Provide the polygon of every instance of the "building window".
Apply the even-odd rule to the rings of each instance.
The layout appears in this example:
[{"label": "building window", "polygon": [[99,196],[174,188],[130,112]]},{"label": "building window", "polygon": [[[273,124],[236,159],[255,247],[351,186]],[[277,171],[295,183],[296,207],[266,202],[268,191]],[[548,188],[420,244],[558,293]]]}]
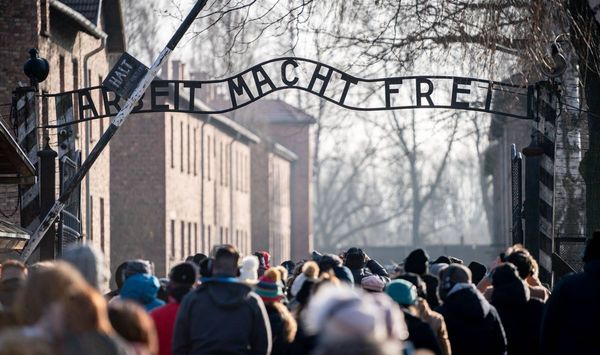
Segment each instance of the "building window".
[{"label": "building window", "polygon": [[[43,95],[48,94],[48,91],[43,90],[42,93],[42,125],[44,126],[48,125],[49,119],[49,110],[48,97]],[[45,139],[49,137],[49,130],[47,129],[43,129],[42,133],[43,137],[43,142],[45,142]],[[74,100],[74,104],[78,102],[78,100]],[[79,111],[74,111],[77,112]]]},{"label": "building window", "polygon": [[59,84],[60,92],[64,92],[65,90],[65,60],[64,56],[61,55],[59,58]]},{"label": "building window", "polygon": [[207,164],[207,178],[209,182],[211,179],[211,138],[209,134],[207,137],[207,160],[206,158]]},{"label": "building window", "polygon": [[48,19],[49,15],[48,10],[48,1],[46,0],[41,0],[40,3],[41,14],[40,15],[41,19],[41,23],[40,34],[45,36],[49,36],[49,28]]},{"label": "building window", "polygon": [[184,172],[184,147],[183,136],[184,138],[183,129],[183,122],[180,122],[180,137],[179,135],[180,141],[180,171],[183,172]]},{"label": "building window", "polygon": [[206,251],[209,251],[212,245],[211,232],[211,227],[209,224],[208,229],[207,238],[204,246]]},{"label": "building window", "polygon": [[198,236],[198,227],[197,223],[194,223],[194,254],[198,252],[199,248],[198,250],[199,243]]},{"label": "building window", "polygon": [[[102,95],[102,89],[98,90],[98,112],[100,116],[104,114],[104,106],[102,103],[103,98]],[[103,136],[104,130],[104,122],[105,118],[100,118],[99,121],[99,137]],[[99,82],[98,82],[100,86],[102,85],[103,77],[101,76],[98,77]]]},{"label": "building window", "polygon": [[188,236],[187,240],[188,244],[188,254],[186,255],[192,255],[192,243],[191,222],[188,222]]},{"label": "building window", "polygon": [[223,159],[223,142],[220,142],[219,147],[219,167],[220,181],[220,185],[223,186],[224,184],[224,177],[223,166],[224,168]]},{"label": "building window", "polygon": [[226,187],[227,187],[229,183],[230,171],[230,155],[231,147],[230,145],[226,145],[225,154],[225,165],[224,172],[225,170],[224,183]]},{"label": "building window", "polygon": [[219,240],[220,244],[224,244],[223,233],[223,227],[220,227],[220,236]]},{"label": "building window", "polygon": [[90,241],[93,241],[93,236],[94,232],[93,230],[94,222],[93,224],[94,219],[93,206],[93,198],[90,194],[90,204],[89,208],[90,220],[90,225],[89,227],[90,233],[89,237]]},{"label": "building window", "polygon": [[198,129],[194,128],[193,133],[193,150],[194,154],[193,161],[193,166],[194,176],[197,176],[197,134],[197,130]]},{"label": "building window", "polygon": [[229,243],[231,242],[229,238],[229,230],[226,226],[225,231],[225,243]]},{"label": "building window", "polygon": [[105,250],[105,217],[104,204],[104,200],[105,199],[101,198],[99,199],[100,203],[100,244],[102,252],[106,251]]},{"label": "building window", "polygon": [[[74,58],[73,60],[72,58],[72,64],[73,84],[73,90],[77,90],[79,87],[79,71],[78,60]],[[78,101],[79,100],[74,100],[74,103]]]},{"label": "building window", "polygon": [[176,248],[175,243],[175,220],[171,220],[171,228],[170,233],[171,241],[171,253],[170,253],[172,258],[175,258],[175,252]]},{"label": "building window", "polygon": [[185,259],[185,222],[183,221],[181,221],[181,231],[180,242],[181,242],[180,246],[181,258],[182,260]]},{"label": "building window", "polygon": [[174,119],[172,115],[170,117],[170,150],[171,164],[171,168],[174,169],[175,168],[174,157]]},{"label": "building window", "polygon": [[190,168],[190,155],[191,157],[190,150],[190,127],[188,122],[187,127],[187,172],[189,175],[191,171]]}]

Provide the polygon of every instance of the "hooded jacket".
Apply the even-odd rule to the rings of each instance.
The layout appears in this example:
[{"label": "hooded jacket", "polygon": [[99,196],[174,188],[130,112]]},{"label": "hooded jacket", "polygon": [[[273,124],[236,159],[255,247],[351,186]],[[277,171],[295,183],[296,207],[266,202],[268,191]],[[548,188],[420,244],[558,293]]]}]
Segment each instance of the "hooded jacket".
[{"label": "hooded jacket", "polygon": [[195,354],[252,354],[263,355],[271,353],[271,329],[268,316],[264,305],[259,296],[252,292],[249,286],[238,282],[233,278],[213,278],[204,280],[200,287],[188,294],[183,300],[178,311],[173,338],[173,355]]},{"label": "hooded jacket", "polygon": [[444,303],[435,310],[444,316],[453,355],[476,355],[480,354],[493,355],[506,353],[506,339],[504,330],[496,309],[489,303],[485,299],[473,284],[465,284],[459,283],[449,292]]},{"label": "hooded jacket", "polygon": [[165,302],[157,298],[157,293],[160,287],[158,279],[154,276],[147,274],[137,274],[127,278],[120,292],[120,298],[124,300],[129,299],[141,304],[148,312],[165,304]]},{"label": "hooded jacket", "polygon": [[584,263],[584,272],[566,276],[560,280],[554,289],[546,305],[546,309],[543,321],[541,337],[541,354],[598,354],[600,347],[600,294],[600,260],[594,260]]},{"label": "hooded jacket", "polygon": [[515,275],[516,279],[512,282],[495,286],[493,290],[492,299],[492,304],[497,310],[506,333],[508,353],[508,355],[534,355],[539,353],[539,332],[544,308],[544,304],[540,299],[532,298],[530,296],[529,288]]}]

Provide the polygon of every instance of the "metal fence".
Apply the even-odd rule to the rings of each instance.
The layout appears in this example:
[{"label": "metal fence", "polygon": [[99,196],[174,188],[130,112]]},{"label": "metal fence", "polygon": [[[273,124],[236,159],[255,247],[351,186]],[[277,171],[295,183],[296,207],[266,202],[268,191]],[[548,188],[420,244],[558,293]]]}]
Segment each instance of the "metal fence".
[{"label": "metal fence", "polygon": [[522,173],[523,159],[521,153],[517,151],[516,145],[512,143],[511,150],[511,179],[512,201],[512,244],[523,244],[523,227],[522,220],[523,198],[522,191],[523,193]]}]

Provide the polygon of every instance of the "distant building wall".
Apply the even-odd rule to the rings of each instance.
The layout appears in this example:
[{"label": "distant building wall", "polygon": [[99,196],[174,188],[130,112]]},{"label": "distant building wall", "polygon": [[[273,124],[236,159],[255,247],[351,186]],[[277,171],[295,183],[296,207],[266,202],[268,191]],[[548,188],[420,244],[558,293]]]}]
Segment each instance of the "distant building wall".
[{"label": "distant building wall", "polygon": [[[209,254],[213,246],[229,243],[236,244],[243,255],[251,252],[250,157],[251,134],[224,117],[171,112],[133,115],[114,138],[111,163],[113,174],[112,192],[115,197],[111,216],[115,235],[119,236],[112,252],[115,259],[113,269],[121,262],[129,258],[144,258],[154,262],[157,275],[165,277],[172,266],[197,253]],[[182,80],[181,63],[173,62],[165,71]],[[118,180],[129,182],[117,185]]]},{"label": "distant building wall", "polygon": [[310,125],[303,123],[270,123],[268,126],[268,134],[275,140],[279,142],[284,142],[285,146],[297,155],[298,159],[294,164],[291,171],[291,257],[296,260],[307,258],[313,250],[312,192],[312,154],[310,134]]}]

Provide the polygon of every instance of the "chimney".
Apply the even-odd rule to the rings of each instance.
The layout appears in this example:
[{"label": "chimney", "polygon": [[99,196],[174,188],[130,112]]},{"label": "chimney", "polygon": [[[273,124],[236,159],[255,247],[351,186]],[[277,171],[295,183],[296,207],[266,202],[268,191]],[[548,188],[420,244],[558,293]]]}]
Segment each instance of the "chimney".
[{"label": "chimney", "polygon": [[173,60],[171,63],[172,68],[171,69],[171,80],[184,80],[184,73],[185,65],[182,61],[178,60]]}]

